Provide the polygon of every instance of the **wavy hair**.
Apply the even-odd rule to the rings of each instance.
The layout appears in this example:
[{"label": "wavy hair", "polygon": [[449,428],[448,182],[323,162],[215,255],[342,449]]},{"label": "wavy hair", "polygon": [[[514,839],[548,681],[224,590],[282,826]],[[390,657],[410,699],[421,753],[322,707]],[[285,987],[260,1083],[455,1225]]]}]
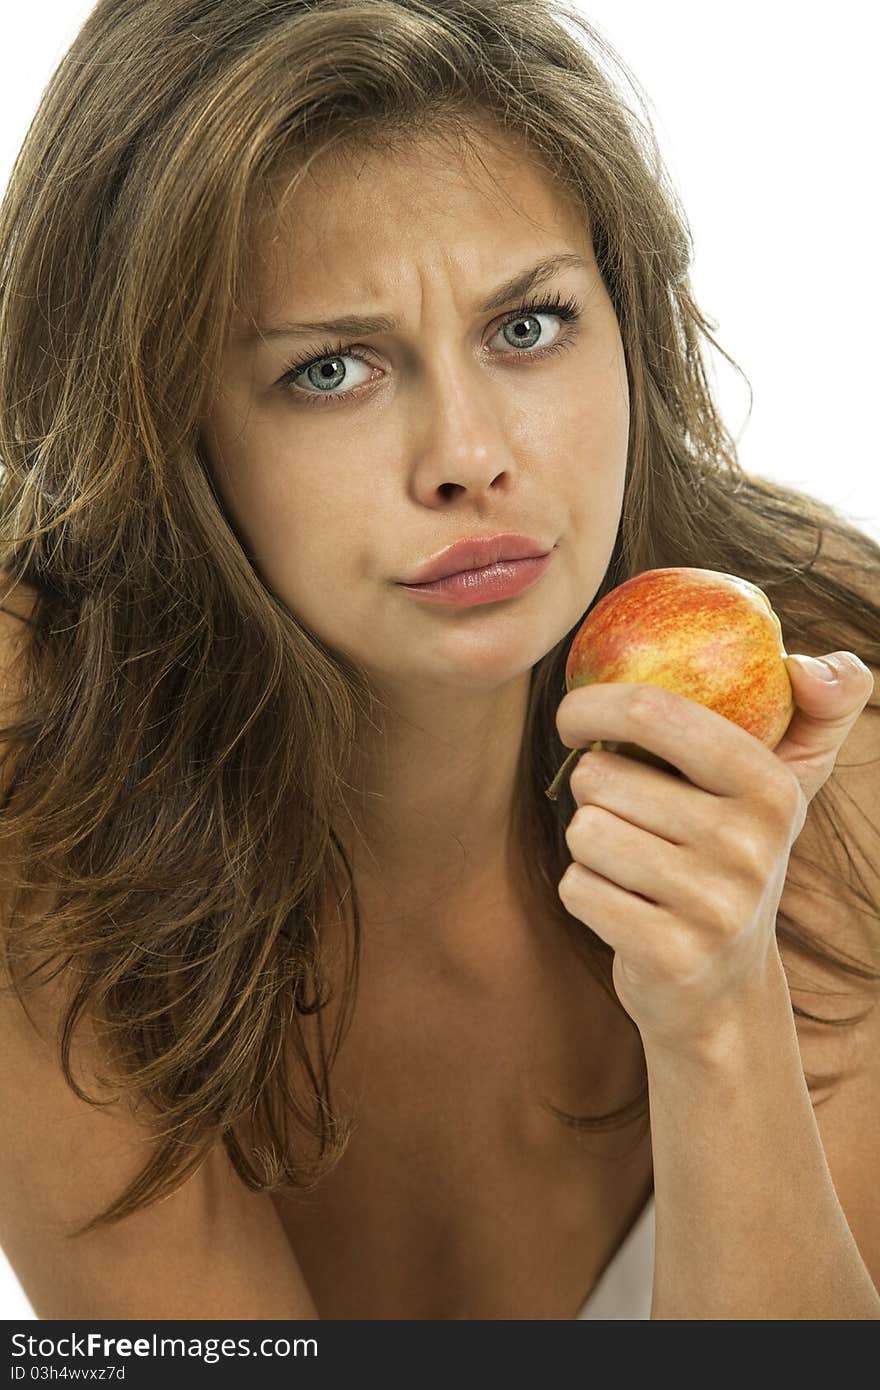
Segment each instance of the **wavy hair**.
[{"label": "wavy hair", "polygon": [[[518,139],[589,219],[597,262],[619,319],[630,389],[630,432],[624,501],[612,558],[592,603],[636,572],[663,566],[711,567],[744,576],[765,590],[795,651],[824,652],[849,639],[866,662],[880,665],[880,611],[855,573],[877,576],[880,547],[823,501],[743,472],[706,380],[704,342],[721,351],[690,290],[691,236],[633,76],[578,9],[543,0],[99,0],[50,79],[22,144],[0,207],[0,563],[7,578],[37,591],[12,705],[4,711],[0,864],[14,895],[1,939],[14,993],[61,980],[65,1005],[55,1039],[65,1079],[82,1100],[101,1105],[72,1075],[73,1031],[88,1018],[100,1043],[99,1082],[148,1119],[157,1143],[136,1180],[74,1235],[113,1223],[177,1189],[219,1140],[249,1189],[312,1188],[342,1157],[354,1123],[332,1107],[330,1074],[355,1001],[361,930],[357,893],[336,818],[354,779],[363,731],[381,728],[382,708],[363,670],[320,642],[266,587],[214,488],[200,431],[235,311],[250,307],[261,220],[327,150],[400,149],[423,132],[480,147],[476,127]],[[575,808],[568,783],[552,804],[543,792],[566,753],[555,728],[566,654],[579,622],[533,669],[514,805],[524,893],[558,922],[614,1001],[610,948],[562,908],[556,886],[570,858],[563,834]],[[321,909],[331,895],[342,913],[353,943],[336,1033],[312,1058],[301,1020],[320,1016],[330,996],[321,957]],[[778,936],[844,972],[875,983],[878,971],[825,945],[781,912]],[[626,1124],[647,1117],[647,1084],[608,1115],[558,1117],[585,1130]],[[834,775],[811,804],[811,819],[836,820]],[[837,572],[823,545],[829,536],[847,563]]]}]

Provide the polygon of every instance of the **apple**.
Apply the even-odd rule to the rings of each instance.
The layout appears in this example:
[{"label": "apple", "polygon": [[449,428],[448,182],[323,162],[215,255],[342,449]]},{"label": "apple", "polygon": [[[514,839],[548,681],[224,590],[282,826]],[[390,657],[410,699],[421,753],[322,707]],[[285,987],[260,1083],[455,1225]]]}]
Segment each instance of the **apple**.
[{"label": "apple", "polygon": [[[565,666],[566,691],[594,683],[639,682],[665,687],[715,710],[773,749],[785,734],[795,709],[781,625],[764,592],[754,583],[731,574],[689,566],[647,570],[622,583],[603,597],[587,615],[573,639]],[[605,740],[606,748],[683,776],[677,769],[639,745]],[[585,749],[574,749],[544,794],[556,801],[562,779]],[[600,739],[589,747],[602,749]]]}]

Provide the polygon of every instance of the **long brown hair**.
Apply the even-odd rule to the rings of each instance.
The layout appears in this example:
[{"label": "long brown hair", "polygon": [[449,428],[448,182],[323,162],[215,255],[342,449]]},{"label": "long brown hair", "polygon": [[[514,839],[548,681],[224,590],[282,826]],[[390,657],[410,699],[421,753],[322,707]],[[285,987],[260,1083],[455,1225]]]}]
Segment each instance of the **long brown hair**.
[{"label": "long brown hair", "polygon": [[[3,726],[5,788],[0,854],[15,901],[2,935],[8,973],[23,1004],[25,983],[68,982],[58,1046],[66,1081],[87,1101],[69,1063],[74,1028],[89,1018],[101,1043],[101,1082],[151,1120],[157,1145],[137,1180],[80,1231],[118,1220],[177,1188],[219,1139],[248,1187],[310,1189],[341,1157],[353,1128],[330,1104],[330,1073],[355,997],[361,933],[357,893],[334,818],[353,783],[361,734],[381,727],[382,709],[363,671],[324,645],[266,588],[214,489],[200,433],[234,312],[249,306],[260,219],[324,151],[399,146],[425,132],[479,145],[477,125],[519,140],[590,220],[596,259],[621,325],[632,404],[626,490],[613,556],[593,603],[630,575],[658,566],[708,566],[749,578],[768,594],[791,650],[820,653],[848,642],[868,664],[880,665],[880,612],[854,574],[877,575],[880,547],[823,502],[745,473],[711,396],[701,351],[715,341],[689,287],[690,235],[646,115],[627,103],[617,73],[639,92],[625,65],[576,9],[541,0],[99,0],[45,89],[0,205],[0,567],[38,593],[20,679],[20,718]],[[567,781],[557,803],[543,793],[567,751],[554,728],[572,630],[534,668],[515,799],[524,889],[561,923],[613,998],[610,948],[562,909],[556,886],[570,858],[563,834],[575,808]],[[299,1022],[327,1003],[319,921],[328,890],[341,908],[350,894],[352,952],[336,1034],[315,1065]],[[779,936],[871,983],[880,973],[823,945],[780,913]],[[586,1129],[646,1118],[646,1087],[608,1116],[561,1118]],[[814,800],[810,816],[833,815],[834,776]],[[830,536],[847,564],[838,574],[822,546]],[[34,913],[35,894],[50,888],[53,904]],[[315,1163],[303,1159],[305,1138],[318,1141]]]}]

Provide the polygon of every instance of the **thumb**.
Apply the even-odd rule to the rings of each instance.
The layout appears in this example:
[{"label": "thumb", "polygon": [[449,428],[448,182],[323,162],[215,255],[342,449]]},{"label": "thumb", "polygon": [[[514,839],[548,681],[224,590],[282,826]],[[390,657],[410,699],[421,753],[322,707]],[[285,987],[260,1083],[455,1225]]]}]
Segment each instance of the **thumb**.
[{"label": "thumb", "polygon": [[831,775],[839,751],[874,691],[874,677],[869,667],[850,651],[837,651],[819,659],[803,656],[787,656],[784,661],[792,686],[795,711],[783,738],[773,751],[788,765],[797,778],[809,801]]}]

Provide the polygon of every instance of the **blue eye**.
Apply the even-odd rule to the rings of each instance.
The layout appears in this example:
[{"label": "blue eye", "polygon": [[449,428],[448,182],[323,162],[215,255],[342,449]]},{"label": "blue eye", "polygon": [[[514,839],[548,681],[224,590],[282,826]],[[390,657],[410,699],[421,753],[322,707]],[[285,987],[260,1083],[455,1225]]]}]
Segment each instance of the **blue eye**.
[{"label": "blue eye", "polygon": [[[343,393],[332,391],[332,387],[342,385],[347,376],[340,364],[345,357],[372,367],[368,360],[353,350],[353,345],[341,343],[323,345],[319,355],[305,356],[291,363],[277,383],[288,395],[297,397],[303,404],[320,406],[338,404],[359,396],[371,383],[358,383]],[[499,332],[527,318],[543,314],[550,314],[573,326],[581,316],[580,306],[572,296],[564,299],[558,292],[552,301],[534,299],[521,305],[500,325]],[[573,334],[563,333],[549,345],[531,350],[533,345],[530,341],[523,350],[500,354],[506,356],[544,359],[554,352],[570,347]],[[295,384],[298,378],[310,374],[315,367],[321,370],[323,387],[316,384],[313,377],[308,378],[316,390],[309,390]],[[529,337],[529,332],[521,335],[523,341]]]}]

